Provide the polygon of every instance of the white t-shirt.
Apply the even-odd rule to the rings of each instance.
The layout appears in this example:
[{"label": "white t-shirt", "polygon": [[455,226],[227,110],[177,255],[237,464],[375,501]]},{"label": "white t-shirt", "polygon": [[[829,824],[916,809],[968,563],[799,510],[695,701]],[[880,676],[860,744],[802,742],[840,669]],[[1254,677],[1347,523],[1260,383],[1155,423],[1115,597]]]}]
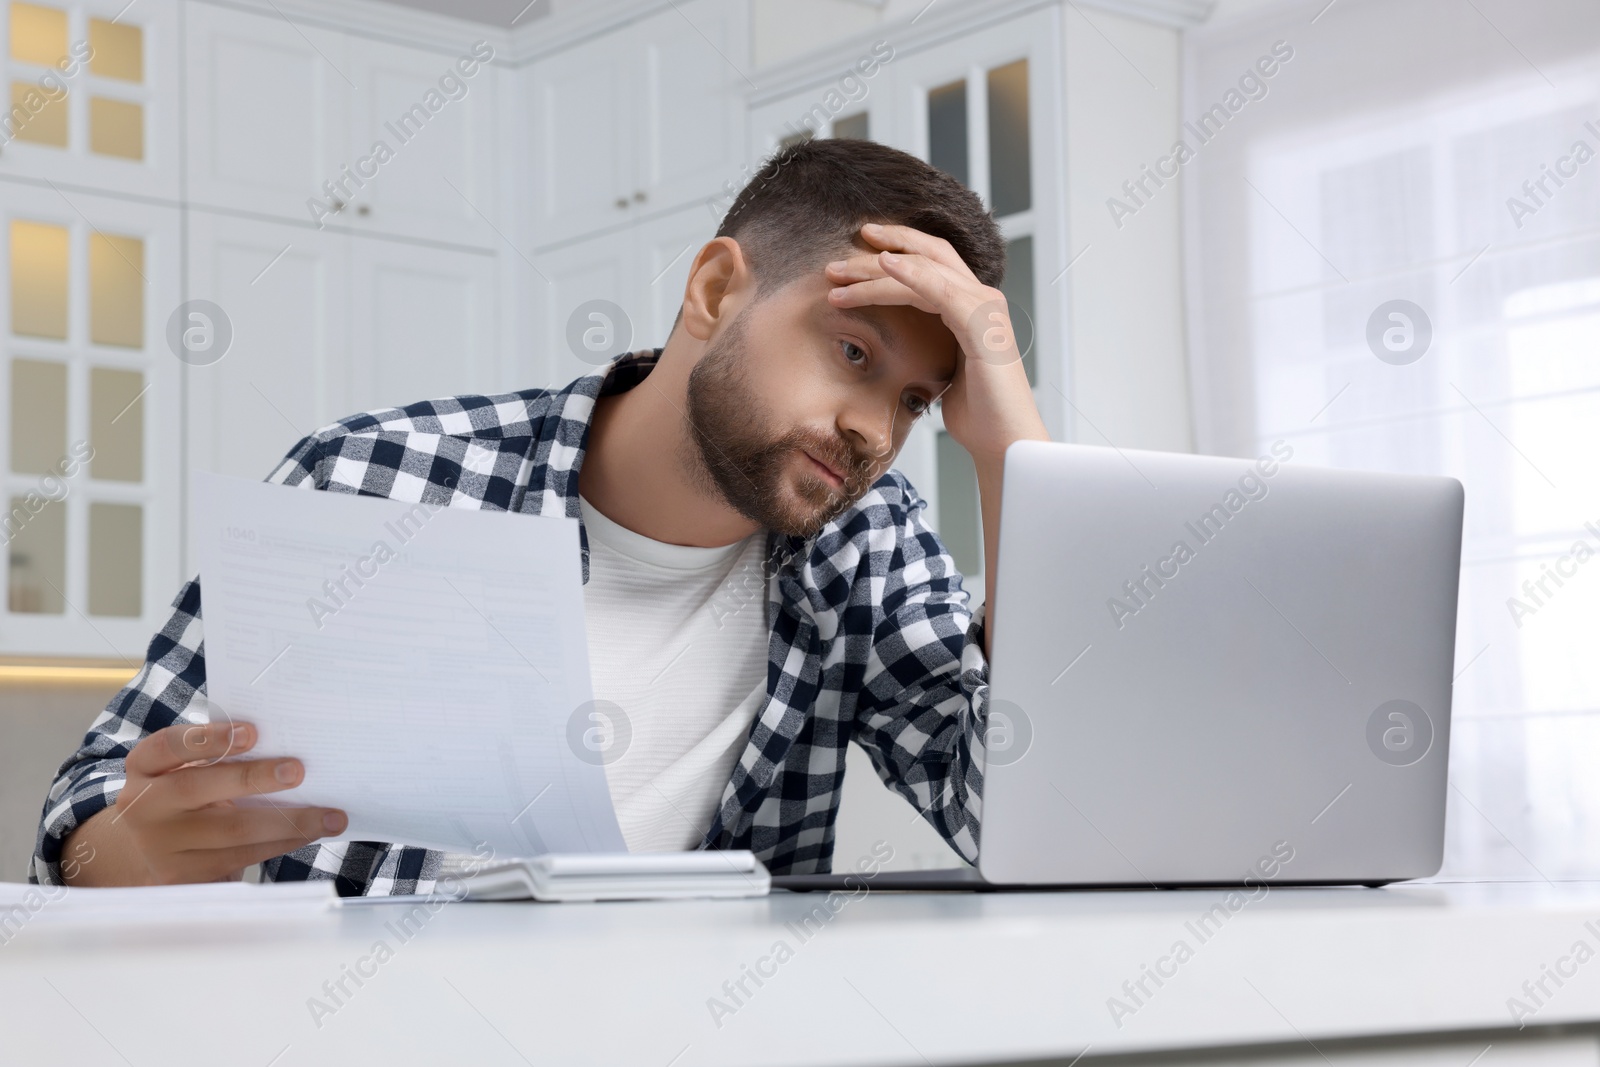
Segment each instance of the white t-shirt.
[{"label": "white t-shirt", "polygon": [[583,591],[594,698],[616,704],[627,718],[629,739],[620,757],[609,757],[604,769],[621,830],[630,852],[695,849],[709,826],[733,768],[745,746],[754,717],[765,702],[768,657],[767,584],[764,569],[765,530],[732,545],[710,548],[673,545],[645,537],[612,521],[579,496],[590,552],[589,579]]}]

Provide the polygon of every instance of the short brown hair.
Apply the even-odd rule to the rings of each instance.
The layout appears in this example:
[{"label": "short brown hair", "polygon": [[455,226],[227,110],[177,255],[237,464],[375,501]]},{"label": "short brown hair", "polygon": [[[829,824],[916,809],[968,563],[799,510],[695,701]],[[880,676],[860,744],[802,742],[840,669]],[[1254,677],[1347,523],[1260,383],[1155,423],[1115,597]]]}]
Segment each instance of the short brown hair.
[{"label": "short brown hair", "polygon": [[861,225],[868,222],[906,225],[946,240],[983,284],[998,287],[1005,272],[1005,245],[997,225],[977,195],[949,175],[912,155],[872,141],[851,139],[810,139],[775,151],[739,194],[724,217],[716,236],[736,239],[748,258],[757,277],[758,298],[818,268],[850,247]]}]

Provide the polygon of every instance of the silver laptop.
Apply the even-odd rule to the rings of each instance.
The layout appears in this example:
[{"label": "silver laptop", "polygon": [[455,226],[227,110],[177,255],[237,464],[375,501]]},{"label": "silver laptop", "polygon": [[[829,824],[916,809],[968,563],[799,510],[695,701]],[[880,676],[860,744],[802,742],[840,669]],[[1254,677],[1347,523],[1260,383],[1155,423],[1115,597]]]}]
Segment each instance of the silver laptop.
[{"label": "silver laptop", "polygon": [[[1254,461],[1021,441],[1007,452],[979,863],[976,869],[879,873],[867,883],[876,888],[1370,884],[1430,876],[1442,863],[1463,489],[1454,479],[1332,470],[1306,466],[1281,442]],[[861,876],[775,876],[774,888],[818,889],[861,884]]]}]

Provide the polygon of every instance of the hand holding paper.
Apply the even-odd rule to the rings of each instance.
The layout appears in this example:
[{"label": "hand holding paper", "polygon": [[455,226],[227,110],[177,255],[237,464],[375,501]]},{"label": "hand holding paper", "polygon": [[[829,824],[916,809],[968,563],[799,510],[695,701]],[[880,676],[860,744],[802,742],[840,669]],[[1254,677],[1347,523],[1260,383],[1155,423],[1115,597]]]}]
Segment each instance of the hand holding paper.
[{"label": "hand holding paper", "polygon": [[339,839],[390,842],[463,852],[489,847],[500,857],[560,852],[626,851],[610,802],[604,768],[579,759],[567,746],[567,722],[591,700],[576,520],[451,508],[296,489],[200,473],[196,476],[194,540],[199,558],[206,637],[207,688],[214,721],[253,723],[260,736],[253,756],[298,758],[306,769],[303,783],[260,803],[330,806],[348,812],[349,825]]}]

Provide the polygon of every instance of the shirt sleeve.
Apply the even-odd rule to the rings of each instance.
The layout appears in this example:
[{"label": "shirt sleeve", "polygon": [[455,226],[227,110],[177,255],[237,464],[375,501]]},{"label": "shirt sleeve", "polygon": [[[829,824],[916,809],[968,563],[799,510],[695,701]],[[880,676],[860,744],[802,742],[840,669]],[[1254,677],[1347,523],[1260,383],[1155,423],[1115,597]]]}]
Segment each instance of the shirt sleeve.
[{"label": "shirt sleeve", "polygon": [[[186,582],[173,602],[171,616],[150,642],[142,668],[95,719],[78,749],[62,763],[45,801],[28,880],[47,885],[64,884],[62,866],[87,861],[87,857],[63,855],[66,838],[81,824],[115,802],[125,783],[125,758],[143,737],[179,722],[203,724],[221,716],[207,699],[200,584],[198,578]],[[428,851],[366,842],[312,844],[262,865],[266,880],[334,879],[340,894],[412,892],[431,883],[439,858]],[[309,489],[320,488],[322,450],[317,436],[300,440],[266,480]]]},{"label": "shirt sleeve", "polygon": [[150,642],[143,665],[133,679],[115,696],[91,725],[79,748],[61,764],[45,802],[30,871],[30,881],[50,885],[65,884],[61,871],[65,838],[86,820],[114,803],[124,784],[126,756],[144,736],[179,722],[202,723],[210,720],[210,710],[204,696],[204,663],[198,580],[190,580],[180,589],[167,622]]},{"label": "shirt sleeve", "polygon": [[973,612],[954,561],[922,515],[927,503],[911,491],[884,581],[881,617],[876,621],[870,657],[855,715],[855,740],[865,749],[883,782],[906,798],[964,859],[975,864],[978,854],[982,790],[983,742],[989,691],[989,667],[984,651],[985,606]]}]

